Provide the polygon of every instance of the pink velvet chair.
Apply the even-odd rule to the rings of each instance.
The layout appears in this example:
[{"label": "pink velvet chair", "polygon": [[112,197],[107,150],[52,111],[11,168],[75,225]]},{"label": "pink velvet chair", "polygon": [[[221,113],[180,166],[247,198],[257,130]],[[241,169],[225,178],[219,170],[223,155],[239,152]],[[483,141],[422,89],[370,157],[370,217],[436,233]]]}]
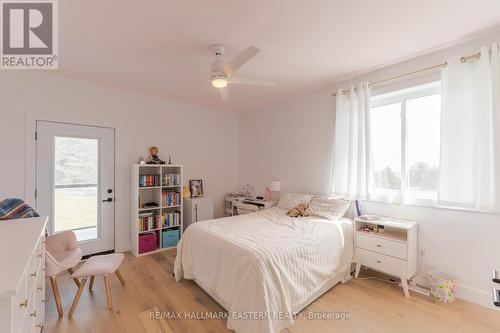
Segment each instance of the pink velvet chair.
[{"label": "pink velvet chair", "polygon": [[[58,313],[61,318],[63,313],[56,277],[59,274],[67,270],[72,275],[74,271],[73,269],[81,260],[82,256],[82,252],[77,243],[76,237],[73,231],[63,231],[46,237],[46,255],[45,259],[46,277],[50,277],[51,286],[53,292]],[[74,281],[79,288],[80,285],[80,281],[74,277]]]}]

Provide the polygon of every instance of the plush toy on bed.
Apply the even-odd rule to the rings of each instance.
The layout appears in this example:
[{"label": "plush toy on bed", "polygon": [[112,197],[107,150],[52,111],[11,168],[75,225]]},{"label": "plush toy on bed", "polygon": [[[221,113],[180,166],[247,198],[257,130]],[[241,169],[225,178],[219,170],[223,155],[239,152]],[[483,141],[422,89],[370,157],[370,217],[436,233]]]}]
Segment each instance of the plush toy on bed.
[{"label": "plush toy on bed", "polygon": [[305,217],[310,215],[305,211],[308,209],[309,205],[305,203],[301,203],[294,207],[288,210],[287,215],[291,217]]}]

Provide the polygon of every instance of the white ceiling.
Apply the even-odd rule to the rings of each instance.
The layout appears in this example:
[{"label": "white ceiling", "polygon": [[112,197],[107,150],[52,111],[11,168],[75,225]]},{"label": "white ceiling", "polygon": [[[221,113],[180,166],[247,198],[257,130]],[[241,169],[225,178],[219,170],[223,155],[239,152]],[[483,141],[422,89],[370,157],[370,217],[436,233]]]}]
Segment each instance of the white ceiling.
[{"label": "white ceiling", "polygon": [[[341,0],[250,0],[246,1],[226,0],[87,0],[83,1],[59,1],[60,67],[58,74],[133,91],[218,109],[237,112],[257,109],[312,90],[327,86],[340,79],[386,64],[395,62],[449,43],[460,41],[483,31],[493,29],[500,21],[500,1],[494,0]],[[239,73],[276,80],[277,84],[275,88],[230,85],[230,100],[223,102],[209,82],[192,84],[186,82],[205,78],[206,74],[166,55],[172,51],[208,69],[214,58],[208,46],[214,43],[220,43],[227,47],[226,60],[251,45],[257,45],[261,50]]]}]

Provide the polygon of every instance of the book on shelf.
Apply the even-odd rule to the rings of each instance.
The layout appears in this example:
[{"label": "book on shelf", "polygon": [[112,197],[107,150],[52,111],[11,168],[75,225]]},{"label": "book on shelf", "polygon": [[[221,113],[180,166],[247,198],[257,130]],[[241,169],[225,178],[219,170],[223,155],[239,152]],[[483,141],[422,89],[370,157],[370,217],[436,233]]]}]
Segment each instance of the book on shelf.
[{"label": "book on shelf", "polygon": [[162,192],[162,206],[166,207],[167,206],[173,206],[180,205],[180,199],[181,201],[180,193],[178,192]]},{"label": "book on shelf", "polygon": [[163,214],[164,217],[162,227],[180,226],[180,212],[178,211],[174,211],[176,212],[164,213]]},{"label": "book on shelf", "polygon": [[147,231],[152,230],[158,229],[164,224],[165,216],[161,215],[157,215],[153,216],[152,214],[140,214],[139,217],[138,222],[138,226],[139,232]]},{"label": "book on shelf", "polygon": [[180,176],[180,174],[167,174],[163,175],[163,180],[162,185],[165,186],[175,186],[180,185],[181,181]]},{"label": "book on shelf", "polygon": [[159,207],[159,205],[157,203],[153,202],[146,202],[148,203],[140,204],[139,208],[144,209],[151,209]]},{"label": "book on shelf", "polygon": [[149,187],[160,186],[160,182],[161,176],[157,174],[143,174],[139,175],[139,187]]}]

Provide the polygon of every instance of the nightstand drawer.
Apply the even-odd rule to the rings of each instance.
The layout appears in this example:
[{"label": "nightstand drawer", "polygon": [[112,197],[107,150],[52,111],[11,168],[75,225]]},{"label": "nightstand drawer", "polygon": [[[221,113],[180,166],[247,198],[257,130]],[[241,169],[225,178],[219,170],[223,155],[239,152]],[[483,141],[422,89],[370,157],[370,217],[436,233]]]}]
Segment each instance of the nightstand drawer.
[{"label": "nightstand drawer", "polygon": [[369,267],[380,271],[398,276],[407,276],[407,261],[374,252],[359,248],[356,248],[356,262]]},{"label": "nightstand drawer", "polygon": [[394,257],[400,258],[406,260],[407,258],[407,244],[402,242],[394,241],[360,233],[356,233],[356,247],[387,255]]}]

